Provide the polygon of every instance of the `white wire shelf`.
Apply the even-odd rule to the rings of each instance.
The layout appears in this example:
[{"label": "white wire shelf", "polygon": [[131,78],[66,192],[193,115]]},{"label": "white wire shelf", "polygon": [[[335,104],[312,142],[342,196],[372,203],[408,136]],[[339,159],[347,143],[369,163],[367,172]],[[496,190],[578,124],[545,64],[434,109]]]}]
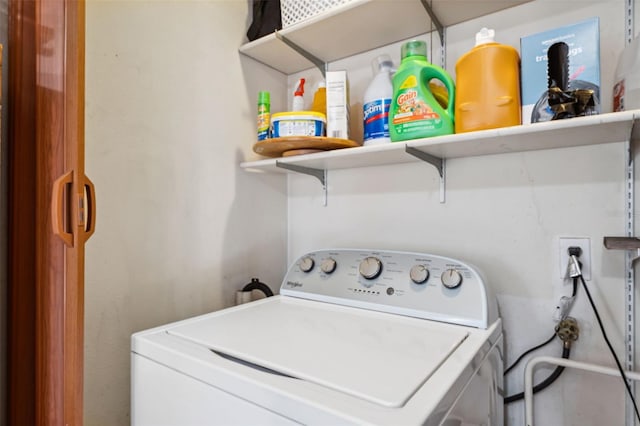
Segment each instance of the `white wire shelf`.
[{"label": "white wire shelf", "polygon": [[[532,0],[466,0],[462,1],[440,0],[429,1],[423,0],[354,0],[350,2],[281,30],[279,34],[300,47],[323,62],[327,63],[429,32],[432,28],[432,22],[424,4],[428,5],[437,19],[437,23],[445,27],[525,3]],[[290,74],[313,67],[313,63],[293,50],[273,34],[270,34],[241,46],[240,52],[252,58],[286,74]]]}]

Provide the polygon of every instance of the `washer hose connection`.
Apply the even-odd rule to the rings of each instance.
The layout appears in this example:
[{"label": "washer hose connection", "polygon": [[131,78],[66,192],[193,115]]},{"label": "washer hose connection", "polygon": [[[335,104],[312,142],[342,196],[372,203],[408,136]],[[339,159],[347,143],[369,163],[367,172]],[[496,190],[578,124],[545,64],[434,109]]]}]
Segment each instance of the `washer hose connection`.
[{"label": "washer hose connection", "polygon": [[[556,335],[563,343],[563,347],[562,358],[569,359],[572,344],[579,338],[579,328],[576,319],[572,317],[566,317],[557,324],[555,328]],[[559,366],[543,381],[532,388],[534,394],[550,386],[562,373],[565,367]],[[504,403],[508,404],[519,400],[524,399],[524,392],[523,392],[504,398]]]}]

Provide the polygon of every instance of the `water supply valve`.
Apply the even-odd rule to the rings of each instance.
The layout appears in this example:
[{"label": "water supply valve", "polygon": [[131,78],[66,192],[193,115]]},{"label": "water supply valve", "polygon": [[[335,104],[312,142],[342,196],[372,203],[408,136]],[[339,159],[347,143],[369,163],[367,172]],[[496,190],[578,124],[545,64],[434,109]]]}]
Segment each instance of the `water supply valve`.
[{"label": "water supply valve", "polygon": [[579,334],[579,327],[576,319],[572,317],[566,317],[557,324],[555,328],[556,334],[563,342],[565,347],[570,347],[574,341],[578,340]]}]

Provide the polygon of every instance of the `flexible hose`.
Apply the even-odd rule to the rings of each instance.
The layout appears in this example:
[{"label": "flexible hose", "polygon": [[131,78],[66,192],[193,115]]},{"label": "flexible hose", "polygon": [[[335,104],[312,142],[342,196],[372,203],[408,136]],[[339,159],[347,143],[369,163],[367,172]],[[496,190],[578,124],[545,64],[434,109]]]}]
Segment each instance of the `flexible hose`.
[{"label": "flexible hose", "polygon": [[520,355],[516,361],[509,367],[504,371],[503,375],[507,375],[525,356],[532,352],[545,346],[550,343],[555,339],[556,335],[555,331],[552,336],[549,339],[542,343],[532,348],[531,348]]},{"label": "flexible hose", "polygon": [[[560,376],[563,371],[565,367],[558,366],[549,377],[542,382],[532,388],[534,394],[544,389],[550,385]],[[507,404],[523,399],[524,399],[524,392],[516,394],[504,398],[504,403]],[[570,351],[570,346],[563,346],[562,358],[569,359]]]}]

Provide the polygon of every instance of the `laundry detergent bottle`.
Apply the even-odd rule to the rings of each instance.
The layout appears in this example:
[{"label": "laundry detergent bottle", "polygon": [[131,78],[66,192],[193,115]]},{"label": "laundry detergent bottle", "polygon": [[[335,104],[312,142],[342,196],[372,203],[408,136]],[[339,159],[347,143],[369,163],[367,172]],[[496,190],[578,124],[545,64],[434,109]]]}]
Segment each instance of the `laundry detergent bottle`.
[{"label": "laundry detergent bottle", "polygon": [[[404,44],[401,50],[402,61],[393,78],[393,99],[390,109],[389,125],[391,141],[393,142],[451,134],[454,133],[454,116],[455,88],[453,80],[444,69],[428,62],[426,55],[426,42],[418,40],[413,40]],[[445,109],[440,105],[434,96],[428,83],[433,79],[439,80],[444,86],[448,93],[448,103]]]},{"label": "laundry detergent bottle", "polygon": [[457,95],[455,101],[455,132],[459,133],[519,125],[521,120],[520,81],[519,77],[520,61],[519,55],[516,49],[510,46],[494,42],[495,31],[491,29],[483,28],[476,35],[476,46],[458,59],[456,66],[456,83]]}]

